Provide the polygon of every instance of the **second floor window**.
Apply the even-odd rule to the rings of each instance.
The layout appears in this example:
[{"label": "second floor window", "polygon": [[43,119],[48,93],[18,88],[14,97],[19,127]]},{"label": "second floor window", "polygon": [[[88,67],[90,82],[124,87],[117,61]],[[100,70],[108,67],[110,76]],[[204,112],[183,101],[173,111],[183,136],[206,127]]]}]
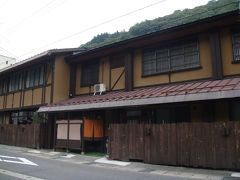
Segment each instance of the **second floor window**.
[{"label": "second floor window", "polygon": [[234,57],[234,61],[239,62],[240,62],[240,33],[236,33],[238,34],[233,34],[232,38],[233,44],[233,49]]},{"label": "second floor window", "polygon": [[191,42],[190,42],[165,48],[158,48],[150,50],[144,51],[143,56],[143,75],[153,75],[155,74],[181,70],[198,67],[200,66],[198,45],[197,41],[193,41]]},{"label": "second floor window", "polygon": [[25,87],[27,88],[36,87],[42,85],[43,85],[44,72],[44,68],[45,67],[42,66],[38,67],[28,70],[26,74]]},{"label": "second floor window", "polygon": [[9,81],[8,92],[12,92],[17,91],[22,89],[22,73],[18,73],[20,74],[15,74],[12,76],[11,76]]},{"label": "second floor window", "polygon": [[6,91],[6,81],[4,80],[0,80],[0,95],[3,95]]},{"label": "second floor window", "polygon": [[90,63],[86,64],[82,64],[82,68],[80,69],[82,69],[81,78],[81,86],[89,86],[99,83],[99,63],[95,61],[95,62]]}]

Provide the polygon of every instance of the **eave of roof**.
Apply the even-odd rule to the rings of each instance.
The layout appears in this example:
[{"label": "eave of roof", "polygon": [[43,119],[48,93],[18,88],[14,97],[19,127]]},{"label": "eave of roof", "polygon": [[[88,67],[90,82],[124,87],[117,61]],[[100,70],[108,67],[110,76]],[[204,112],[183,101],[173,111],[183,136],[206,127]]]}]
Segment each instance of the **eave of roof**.
[{"label": "eave of roof", "polygon": [[66,48],[62,49],[54,49],[48,50],[34,56],[24,60],[16,63],[12,65],[2,69],[0,69],[0,74],[7,73],[7,72],[22,68],[24,66],[28,65],[32,63],[40,62],[40,61],[50,57],[53,55],[61,54],[66,53],[70,53],[77,52],[86,51],[86,48]]},{"label": "eave of roof", "polygon": [[231,98],[240,98],[240,77],[231,78],[220,80],[210,80],[189,82],[181,83],[169,84],[157,86],[149,87],[137,88],[132,91],[114,91],[108,92],[102,95],[92,96],[94,95],[84,95],[69,99],[64,101],[40,108],[37,112],[50,112],[69,111],[84,110],[107,109],[125,107],[129,107],[151,105],[171,103],[187,102],[209,100],[213,100]]},{"label": "eave of roof", "polygon": [[224,19],[222,18],[227,19],[233,17],[237,18],[240,14],[239,10],[235,10],[225,13],[221,14],[196,21],[168,28],[165,29],[140,36],[135,37],[121,41],[110,44],[103,46],[95,48],[93,48],[87,51],[80,53],[76,53],[65,57],[66,60],[70,62],[71,62],[79,58],[80,58],[99,52],[109,49],[113,49],[118,47],[123,46],[127,44],[135,43],[146,39],[155,37],[167,33],[171,33],[186,29],[193,27],[197,25],[200,26],[201,24],[214,22]]}]

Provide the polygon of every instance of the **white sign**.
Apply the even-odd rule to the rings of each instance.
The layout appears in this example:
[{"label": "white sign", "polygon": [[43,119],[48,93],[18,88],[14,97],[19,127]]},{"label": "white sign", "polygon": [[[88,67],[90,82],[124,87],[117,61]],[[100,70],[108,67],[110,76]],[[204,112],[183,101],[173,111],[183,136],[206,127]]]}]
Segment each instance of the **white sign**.
[{"label": "white sign", "polygon": [[30,161],[25,158],[17,157],[13,157],[0,155],[0,162],[3,161],[1,162],[6,162],[19,164],[30,165],[34,166],[38,166],[38,165]]}]

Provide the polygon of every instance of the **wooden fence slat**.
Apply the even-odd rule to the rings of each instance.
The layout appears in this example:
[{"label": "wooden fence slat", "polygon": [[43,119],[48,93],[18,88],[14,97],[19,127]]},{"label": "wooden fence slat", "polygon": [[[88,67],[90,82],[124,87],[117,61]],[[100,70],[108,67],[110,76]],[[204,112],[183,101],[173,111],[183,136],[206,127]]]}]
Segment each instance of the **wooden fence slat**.
[{"label": "wooden fence slat", "polygon": [[33,148],[36,148],[43,147],[44,141],[40,141],[40,137],[44,136],[44,131],[41,131],[41,127],[42,128],[47,126],[45,124],[41,124],[21,125],[17,125],[9,124],[7,125],[3,124],[5,125],[0,125],[0,143],[3,144],[17,146]]},{"label": "wooden fence slat", "polygon": [[[167,124],[138,124],[134,125],[122,124],[110,124],[110,146],[111,144],[110,154],[112,159],[126,160],[138,158],[138,160],[142,158],[145,163],[173,165],[208,168],[219,169],[229,169],[240,170],[240,122],[206,122],[204,123],[200,122],[198,123],[189,123]],[[144,144],[142,153],[138,151],[141,146],[141,141]]]}]

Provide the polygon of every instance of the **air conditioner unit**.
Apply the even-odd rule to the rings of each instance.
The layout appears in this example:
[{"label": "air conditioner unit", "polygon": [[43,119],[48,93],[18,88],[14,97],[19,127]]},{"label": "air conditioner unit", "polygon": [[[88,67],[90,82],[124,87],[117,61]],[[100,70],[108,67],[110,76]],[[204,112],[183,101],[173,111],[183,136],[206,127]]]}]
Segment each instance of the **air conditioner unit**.
[{"label": "air conditioner unit", "polygon": [[103,91],[104,93],[106,91],[106,87],[105,84],[95,84],[94,87],[94,94],[95,96],[97,92],[98,93],[101,95]]}]

